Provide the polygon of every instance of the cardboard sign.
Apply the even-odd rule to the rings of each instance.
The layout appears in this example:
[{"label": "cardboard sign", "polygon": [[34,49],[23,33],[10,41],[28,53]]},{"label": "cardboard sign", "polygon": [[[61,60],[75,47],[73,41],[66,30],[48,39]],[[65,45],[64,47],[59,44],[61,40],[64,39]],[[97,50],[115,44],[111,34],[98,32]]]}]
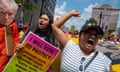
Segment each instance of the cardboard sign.
[{"label": "cardboard sign", "polygon": [[4,72],[46,72],[46,71],[51,64],[59,53],[60,52],[59,48],[57,48],[51,44],[42,39],[33,33],[31,32],[29,32],[22,44],[23,46],[23,48],[15,54],[14,55],[4,70]]}]

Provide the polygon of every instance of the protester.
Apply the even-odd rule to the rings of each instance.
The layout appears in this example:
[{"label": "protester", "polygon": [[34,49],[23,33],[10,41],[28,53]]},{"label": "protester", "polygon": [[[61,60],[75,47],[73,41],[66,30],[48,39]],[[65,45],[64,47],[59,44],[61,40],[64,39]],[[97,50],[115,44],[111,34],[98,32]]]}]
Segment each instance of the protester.
[{"label": "protester", "polygon": [[43,13],[39,18],[37,25],[37,27],[34,33],[36,34],[45,40],[52,44],[56,46],[57,44],[55,41],[55,39],[52,33],[51,25],[53,21],[50,17],[48,13]]},{"label": "protester", "polygon": [[[34,31],[31,32],[33,32],[37,35],[43,39],[56,46],[57,46],[57,44],[54,37],[52,33],[51,25],[53,21],[50,17],[48,13],[42,13],[39,17],[37,24],[37,25]],[[22,42],[29,31],[31,31],[31,29],[29,28],[22,39],[21,38],[20,43],[22,43]]]},{"label": "protester", "polygon": [[[2,72],[2,71],[8,62],[13,53],[14,51],[15,53],[15,48],[19,40],[19,36],[17,24],[14,22],[14,20],[18,7],[18,6],[15,2],[14,0],[0,0],[0,72]],[[6,32],[5,34],[6,31],[11,32],[10,35],[12,37],[14,38],[10,38],[7,40]],[[11,44],[11,43],[13,44],[11,49],[9,49],[9,46],[7,46]],[[8,40],[10,42],[12,42],[8,44],[7,45]],[[6,29],[10,29],[10,31],[8,30]],[[12,41],[13,39],[13,43]]]},{"label": "protester", "polygon": [[79,45],[76,44],[70,40],[68,40],[68,39],[64,33],[61,29],[60,27],[70,18],[73,16],[77,17],[81,16],[80,15],[79,11],[73,10],[69,12],[60,18],[58,19],[60,20],[55,21],[52,25],[53,32],[56,38],[62,47],[60,48],[63,49],[62,56],[61,68],[61,72],[110,72],[111,70],[111,60],[106,56],[104,54],[97,51],[95,49],[96,46],[99,38],[101,38],[103,36],[103,32],[101,28],[98,26],[96,25],[98,24],[93,24],[89,23],[84,25],[83,26],[80,31],[79,36],[80,34],[79,41]]},{"label": "protester", "polygon": [[[52,33],[51,24],[52,24],[52,20],[49,15],[48,13],[45,13],[41,14],[38,20],[36,29],[35,30],[34,32],[33,30],[34,33],[40,37],[40,38],[45,40],[53,45],[57,46],[57,43]],[[30,30],[31,32],[30,28],[26,33],[24,37],[24,38],[23,37],[20,41],[20,43],[23,43],[22,42],[27,34]],[[20,45],[16,46],[19,48],[21,47],[21,44]],[[51,72],[51,70],[49,67],[48,72]]]}]

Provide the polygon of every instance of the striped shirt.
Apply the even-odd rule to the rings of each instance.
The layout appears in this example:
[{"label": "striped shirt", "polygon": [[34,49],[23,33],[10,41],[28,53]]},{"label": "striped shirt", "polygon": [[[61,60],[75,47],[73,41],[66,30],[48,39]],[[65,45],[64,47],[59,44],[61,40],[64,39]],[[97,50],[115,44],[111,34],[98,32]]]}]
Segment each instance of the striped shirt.
[{"label": "striped shirt", "polygon": [[[71,41],[68,41],[63,51],[62,56],[61,68],[61,72],[81,72],[79,70],[81,58],[83,57],[83,55],[79,47],[80,46],[76,44]],[[102,53],[99,52],[92,62],[90,63],[84,72],[109,72],[110,69],[109,69],[111,62],[111,60],[106,56]],[[85,57],[84,65],[86,65],[90,60],[93,56],[95,52],[94,52],[89,55],[90,56]]]}]

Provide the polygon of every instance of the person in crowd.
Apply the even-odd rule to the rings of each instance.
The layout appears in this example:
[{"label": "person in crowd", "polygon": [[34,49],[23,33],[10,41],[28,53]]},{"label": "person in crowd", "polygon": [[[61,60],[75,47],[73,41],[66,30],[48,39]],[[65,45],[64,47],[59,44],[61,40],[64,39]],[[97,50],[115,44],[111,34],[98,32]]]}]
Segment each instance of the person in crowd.
[{"label": "person in crowd", "polygon": [[[36,28],[35,29],[33,32],[34,33],[40,37],[41,39],[45,40],[55,46],[57,46],[58,43],[56,41],[52,33],[52,30],[51,25],[53,21],[50,17],[48,13],[42,13],[39,17]],[[25,37],[28,33],[30,30],[31,32],[30,28],[29,28],[22,39],[21,38],[20,42],[17,47],[19,51],[19,48],[23,47],[21,45],[21,44]],[[51,68],[49,68],[47,72],[51,72]]]},{"label": "person in crowd", "polygon": [[73,16],[75,17],[79,17],[80,16],[80,12],[76,10],[73,10],[67,13],[52,24],[52,26],[53,32],[57,40],[61,46],[62,51],[63,50],[62,54],[61,71],[62,72],[99,72],[97,71],[102,72],[110,72],[112,71],[111,66],[111,60],[106,56],[102,53],[97,51],[96,50],[95,48],[99,39],[99,38],[103,37],[103,32],[101,28],[96,24],[88,23],[89,24],[84,24],[81,29],[79,33],[79,45],[76,44],[67,38],[63,31],[62,31],[60,27],[70,18]]},{"label": "person in crowd", "polygon": [[[51,27],[52,21],[49,15],[50,14],[44,13],[39,17],[39,19],[37,25],[37,27],[34,33],[38,35],[40,37],[53,45],[57,46],[57,44],[54,37],[52,33],[52,31]],[[48,72],[52,72],[51,67],[46,71]]]},{"label": "person in crowd", "polygon": [[40,16],[38,21],[36,30],[33,32],[42,38],[43,39],[56,46],[57,46],[57,44],[54,37],[52,33],[51,25],[53,21],[50,17],[51,16],[47,13],[42,13],[44,14],[40,14],[42,15]]},{"label": "person in crowd", "polygon": [[24,24],[22,28],[19,33],[19,39],[21,39],[24,35],[26,31],[29,27],[28,24]]},{"label": "person in crowd", "polygon": [[[16,46],[19,40],[19,36],[17,24],[15,23],[14,19],[17,12],[18,6],[14,0],[0,0],[0,72],[2,72],[2,71],[8,62],[14,52],[15,52]],[[8,38],[7,40],[7,36],[6,32],[8,32],[10,36],[9,40]],[[12,43],[11,48],[7,45],[11,44]],[[9,44],[6,42],[10,42]]]},{"label": "person in crowd", "polygon": [[[43,39],[56,46],[57,46],[57,44],[53,34],[52,33],[51,25],[53,21],[50,17],[50,16],[47,12],[43,12],[45,13],[42,13],[39,17],[37,24],[37,25],[34,31],[31,31],[34,33]],[[26,31],[24,36],[20,41],[21,44],[22,42],[27,34],[28,34],[29,30],[30,32],[31,30],[30,27],[27,31],[27,33]],[[19,46],[18,45],[18,47],[19,47]]]},{"label": "person in crowd", "polygon": [[19,30],[19,32],[23,29],[23,25],[22,18],[21,16],[17,21],[17,25]]}]

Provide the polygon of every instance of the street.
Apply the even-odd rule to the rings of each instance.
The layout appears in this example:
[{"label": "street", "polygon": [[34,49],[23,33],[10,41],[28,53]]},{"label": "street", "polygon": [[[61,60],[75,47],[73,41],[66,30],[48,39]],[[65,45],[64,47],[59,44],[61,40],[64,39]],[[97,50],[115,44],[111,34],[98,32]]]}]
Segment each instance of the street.
[{"label": "street", "polygon": [[105,44],[103,46],[98,44],[96,48],[97,48],[97,50],[102,52],[106,55],[112,60],[112,64],[120,64],[120,49],[119,48],[115,48],[115,46],[106,42],[102,43]]}]

